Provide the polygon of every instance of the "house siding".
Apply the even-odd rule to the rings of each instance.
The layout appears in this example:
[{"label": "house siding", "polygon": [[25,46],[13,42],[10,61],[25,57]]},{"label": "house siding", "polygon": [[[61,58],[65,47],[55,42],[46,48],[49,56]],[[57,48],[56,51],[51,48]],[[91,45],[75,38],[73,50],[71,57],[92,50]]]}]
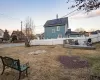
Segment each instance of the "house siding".
[{"label": "house siding", "polygon": [[[60,31],[57,31],[57,26],[52,26],[54,27],[45,27],[45,34],[44,35],[45,39],[55,39],[59,37],[57,36],[61,34],[63,38],[64,36],[65,38],[65,26],[60,26]],[[55,31],[55,33],[52,33],[52,29],[56,30]]]}]

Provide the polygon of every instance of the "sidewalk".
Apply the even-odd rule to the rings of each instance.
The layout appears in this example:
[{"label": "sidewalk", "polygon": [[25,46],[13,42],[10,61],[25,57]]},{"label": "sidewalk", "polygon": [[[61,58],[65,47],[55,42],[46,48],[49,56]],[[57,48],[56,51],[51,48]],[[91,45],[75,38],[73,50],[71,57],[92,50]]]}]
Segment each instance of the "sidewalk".
[{"label": "sidewalk", "polygon": [[0,48],[10,47],[23,46],[26,44],[24,43],[8,43],[6,44],[0,44]]}]

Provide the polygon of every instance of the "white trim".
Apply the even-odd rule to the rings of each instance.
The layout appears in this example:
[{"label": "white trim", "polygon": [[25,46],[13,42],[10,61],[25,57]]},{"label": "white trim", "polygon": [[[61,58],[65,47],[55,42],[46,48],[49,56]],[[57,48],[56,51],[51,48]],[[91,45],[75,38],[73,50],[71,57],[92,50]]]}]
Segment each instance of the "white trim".
[{"label": "white trim", "polygon": [[65,26],[65,34],[68,29],[68,27],[66,23]]},{"label": "white trim", "polygon": [[57,26],[57,31],[60,31],[60,26]]}]

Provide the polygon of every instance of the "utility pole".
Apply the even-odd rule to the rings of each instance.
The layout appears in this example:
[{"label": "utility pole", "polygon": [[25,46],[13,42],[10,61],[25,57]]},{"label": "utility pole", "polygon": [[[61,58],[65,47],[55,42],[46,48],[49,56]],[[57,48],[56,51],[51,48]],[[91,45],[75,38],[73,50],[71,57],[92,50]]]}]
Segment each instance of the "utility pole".
[{"label": "utility pole", "polygon": [[21,40],[22,38],[22,20],[21,22]]}]

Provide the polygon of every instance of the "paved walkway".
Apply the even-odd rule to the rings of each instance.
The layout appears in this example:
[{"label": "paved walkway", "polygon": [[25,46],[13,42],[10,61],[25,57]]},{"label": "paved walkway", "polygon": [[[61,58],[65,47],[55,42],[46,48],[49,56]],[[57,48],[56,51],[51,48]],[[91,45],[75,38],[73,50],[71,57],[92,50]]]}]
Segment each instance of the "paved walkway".
[{"label": "paved walkway", "polygon": [[11,47],[20,46],[24,46],[26,44],[24,43],[9,43],[5,44],[0,44],[0,48]]}]

